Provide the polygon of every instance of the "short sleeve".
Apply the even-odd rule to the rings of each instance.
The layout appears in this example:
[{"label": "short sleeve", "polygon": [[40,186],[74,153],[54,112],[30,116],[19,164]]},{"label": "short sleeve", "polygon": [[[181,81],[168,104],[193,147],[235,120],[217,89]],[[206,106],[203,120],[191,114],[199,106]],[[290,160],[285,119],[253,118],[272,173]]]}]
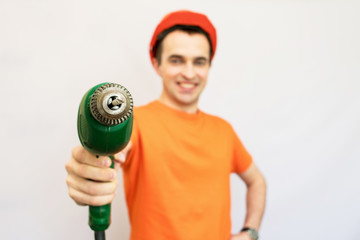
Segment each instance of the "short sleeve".
[{"label": "short sleeve", "polygon": [[253,161],[252,157],[248,152],[239,138],[234,131],[233,136],[233,155],[232,172],[239,173],[245,172],[250,166],[251,165]]}]

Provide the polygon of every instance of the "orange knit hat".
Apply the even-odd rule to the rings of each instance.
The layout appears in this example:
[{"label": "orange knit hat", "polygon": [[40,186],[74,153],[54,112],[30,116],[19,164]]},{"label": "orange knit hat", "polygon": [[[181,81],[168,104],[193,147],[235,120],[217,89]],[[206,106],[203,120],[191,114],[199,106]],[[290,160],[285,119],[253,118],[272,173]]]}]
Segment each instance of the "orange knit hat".
[{"label": "orange knit hat", "polygon": [[154,47],[157,41],[157,36],[165,30],[176,25],[185,25],[198,26],[208,34],[210,38],[211,42],[212,51],[211,60],[213,59],[215,53],[217,41],[216,30],[215,28],[206,15],[198,13],[185,10],[181,10],[179,11],[171,12],[164,17],[158,25],[155,30],[152,37],[150,44],[150,57],[151,59],[155,57]]}]

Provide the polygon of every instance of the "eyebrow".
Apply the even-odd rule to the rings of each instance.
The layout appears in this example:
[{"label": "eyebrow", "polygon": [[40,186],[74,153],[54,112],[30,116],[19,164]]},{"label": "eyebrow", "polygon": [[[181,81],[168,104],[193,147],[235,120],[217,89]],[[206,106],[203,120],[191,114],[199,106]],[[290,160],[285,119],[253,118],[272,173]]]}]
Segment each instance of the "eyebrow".
[{"label": "eyebrow", "polygon": [[[169,56],[168,59],[175,58],[179,58],[183,59],[184,57],[184,56],[176,54],[173,54]],[[205,57],[201,56],[197,57],[195,57],[194,60],[200,60],[209,61],[209,59]]]},{"label": "eyebrow", "polygon": [[181,55],[173,54],[169,56],[168,59],[175,58],[185,58]]}]

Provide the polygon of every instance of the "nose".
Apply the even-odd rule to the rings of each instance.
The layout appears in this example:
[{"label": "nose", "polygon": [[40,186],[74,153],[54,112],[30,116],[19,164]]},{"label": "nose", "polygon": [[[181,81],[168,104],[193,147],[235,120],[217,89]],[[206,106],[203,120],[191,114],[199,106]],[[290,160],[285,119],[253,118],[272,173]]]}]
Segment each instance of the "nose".
[{"label": "nose", "polygon": [[190,62],[185,64],[183,69],[182,72],[183,77],[187,79],[188,80],[190,80],[194,78],[196,74],[195,68],[194,67],[192,63]]}]

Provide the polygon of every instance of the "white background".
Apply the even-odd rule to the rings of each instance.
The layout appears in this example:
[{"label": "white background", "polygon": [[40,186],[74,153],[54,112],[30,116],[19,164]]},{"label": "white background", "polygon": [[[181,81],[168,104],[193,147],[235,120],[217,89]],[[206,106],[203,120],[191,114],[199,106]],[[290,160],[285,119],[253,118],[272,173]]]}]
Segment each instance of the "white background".
[{"label": "white background", "polygon": [[[231,122],[268,181],[268,199],[266,212],[260,234],[264,240],[345,239],[360,240],[360,176],[360,81],[360,1],[333,0],[325,1],[238,0],[177,1],[157,0],[148,1],[22,0],[0,0],[0,139],[1,157],[0,180],[0,226],[2,239],[92,239],[92,232],[87,225],[87,207],[79,207],[68,197],[64,165],[69,158],[72,147],[79,144],[76,131],[77,108],[83,94],[95,84],[107,81],[121,83],[131,91],[137,105],[142,105],[158,97],[161,90],[161,81],[152,69],[147,52],[150,39],[156,25],[166,13],[173,10],[188,9],[206,13],[218,29],[218,48],[211,71],[208,85],[202,97],[200,107],[205,111],[222,117]],[[128,239],[129,227],[121,182],[113,205],[112,224],[107,232],[108,239]],[[244,185],[232,175],[232,205],[233,233],[241,228],[244,217]]]}]

